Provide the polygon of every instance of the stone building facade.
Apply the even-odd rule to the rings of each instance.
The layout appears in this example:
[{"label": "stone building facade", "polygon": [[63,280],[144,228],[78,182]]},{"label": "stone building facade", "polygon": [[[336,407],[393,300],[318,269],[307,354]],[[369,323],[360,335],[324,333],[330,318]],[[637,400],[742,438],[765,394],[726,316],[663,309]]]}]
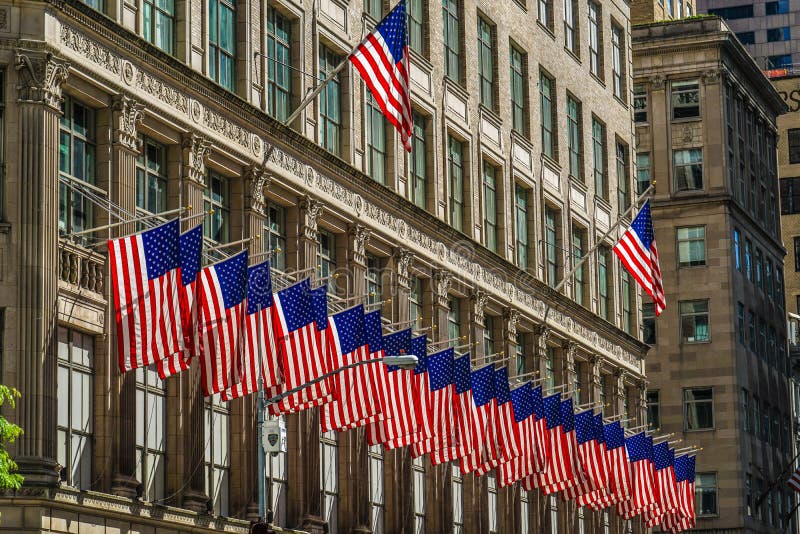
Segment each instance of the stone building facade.
[{"label": "stone building facade", "polygon": [[697,532],[786,532],[785,518],[795,499],[788,487],[771,484],[793,457],[793,448],[783,266],[785,253],[781,238],[777,157],[778,133],[775,118],[786,110],[784,102],[721,18],[709,18],[638,26],[633,30],[635,115],[637,143],[637,171],[641,188],[652,179],[658,183],[652,210],[666,292],[667,310],[655,320],[651,308],[644,306],[644,340],[654,347],[647,365],[649,418],[653,425],[704,449],[697,454]]},{"label": "stone building facade", "polygon": [[676,20],[696,15],[696,2],[692,0],[632,0],[631,5],[631,21],[633,25],[657,21]]},{"label": "stone building facade", "polygon": [[[585,254],[634,199],[630,26],[626,3],[506,0],[495,2],[409,0],[414,153],[405,155],[394,132],[376,112],[356,72],[349,65],[290,128],[280,124],[318,79],[331,70],[390,7],[383,1],[228,0],[102,1],[55,0],[0,4],[3,175],[0,184],[0,284],[2,382],[24,393],[11,418],[26,431],[12,451],[27,482],[22,491],[0,498],[0,530],[62,532],[244,532],[257,513],[255,397],[227,403],[201,397],[197,367],[161,382],[152,370],[118,373],[104,240],[137,230],[135,223],[76,237],[81,230],[184,206],[215,210],[203,223],[208,247],[264,234],[250,245],[251,256],[271,250],[275,288],[308,274],[329,284],[333,308],[360,301],[380,308],[390,324],[414,324],[442,344],[470,344],[476,361],[504,356],[514,373],[538,373],[549,388],[565,383],[581,403],[597,402],[635,427],[645,416],[644,345],[637,339],[641,320],[638,293],[611,253],[614,234],[559,293],[551,289],[576,258]],[[287,416],[289,450],[267,462],[275,524],[315,532],[482,532],[642,531],[638,522],[623,523],[612,513],[590,513],[515,487],[498,489],[492,477],[460,476],[457,470],[411,459],[406,450],[386,452],[365,447],[362,432],[321,436],[315,411]]]}]

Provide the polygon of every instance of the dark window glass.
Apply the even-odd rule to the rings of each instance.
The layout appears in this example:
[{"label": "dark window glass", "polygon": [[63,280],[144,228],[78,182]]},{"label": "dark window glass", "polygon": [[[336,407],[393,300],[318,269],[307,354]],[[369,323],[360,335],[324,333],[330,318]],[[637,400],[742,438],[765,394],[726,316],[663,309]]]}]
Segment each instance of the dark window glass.
[{"label": "dark window glass", "polygon": [[789,162],[791,164],[800,163],[800,128],[788,129]]},{"label": "dark window glass", "polygon": [[708,387],[706,388],[693,388],[684,390],[684,421],[686,430],[697,430],[710,429],[714,427],[713,406],[713,395],[712,388]]},{"label": "dark window glass", "polygon": [[781,178],[780,183],[781,214],[793,214],[800,213],[800,178]]},{"label": "dark window glass", "polygon": [[792,63],[792,54],[781,54],[783,55],[768,56],[768,68],[773,69],[781,68],[790,66]]},{"label": "dark window glass", "polygon": [[708,13],[712,15],[716,15],[722,18],[732,20],[734,19],[749,18],[753,17],[753,4],[746,4],[737,6],[709,9]]},{"label": "dark window glass", "polygon": [[741,43],[746,45],[755,43],[755,32],[751,31],[743,32],[736,33],[737,38],[739,39]]},{"label": "dark window glass", "polygon": [[652,429],[656,429],[660,428],[660,406],[659,391],[647,391],[647,416],[648,426]]},{"label": "dark window glass", "polygon": [[778,1],[774,1],[766,2],[765,7],[765,11],[766,15],[785,14],[789,12],[789,0],[780,0]]},{"label": "dark window glass", "polygon": [[642,341],[649,345],[656,345],[656,318],[654,308],[654,304],[651,302],[645,302],[642,306]]},{"label": "dark window glass", "polygon": [[791,34],[790,29],[787,25],[786,27],[773,28],[767,29],[767,42],[772,42],[787,41],[791,39]]},{"label": "dark window glass", "polygon": [[673,119],[691,118],[700,116],[699,81],[695,80],[678,81],[672,83],[671,88],[672,109]]}]

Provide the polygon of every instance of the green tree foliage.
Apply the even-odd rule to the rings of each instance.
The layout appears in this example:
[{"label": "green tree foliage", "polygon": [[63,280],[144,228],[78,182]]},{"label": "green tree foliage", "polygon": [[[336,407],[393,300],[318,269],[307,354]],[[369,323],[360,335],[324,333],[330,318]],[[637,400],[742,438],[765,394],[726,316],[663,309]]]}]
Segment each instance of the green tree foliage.
[{"label": "green tree foliage", "polygon": [[[15,490],[20,489],[23,482],[23,476],[17,473],[17,465],[13,460],[6,449],[6,445],[14,442],[23,432],[20,427],[8,421],[0,414],[0,490],[5,489],[11,489]],[[11,408],[15,407],[16,399],[21,397],[20,392],[14,388],[10,388],[0,384],[0,407],[6,402]]]}]

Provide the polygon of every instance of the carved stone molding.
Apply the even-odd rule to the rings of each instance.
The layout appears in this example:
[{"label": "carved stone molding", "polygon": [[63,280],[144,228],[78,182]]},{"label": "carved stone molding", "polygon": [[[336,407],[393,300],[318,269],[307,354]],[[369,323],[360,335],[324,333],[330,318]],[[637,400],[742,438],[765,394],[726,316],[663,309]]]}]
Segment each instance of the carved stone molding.
[{"label": "carved stone molding", "polygon": [[366,266],[366,246],[370,237],[371,230],[361,224],[356,224],[354,225],[350,225],[348,232],[352,240],[352,255],[351,260],[359,265]]},{"label": "carved stone molding", "polygon": [[449,290],[451,286],[453,274],[450,271],[442,269],[438,269],[433,271],[433,290],[437,305],[443,307],[447,307],[449,300]]},{"label": "carved stone molding", "polygon": [[536,342],[537,353],[541,356],[545,356],[547,349],[547,342],[550,335],[550,329],[544,325],[540,324],[534,326],[533,332],[537,339]]},{"label": "carved stone molding", "polygon": [[473,319],[475,323],[483,324],[485,313],[485,308],[488,302],[489,295],[485,291],[477,289],[473,293],[471,298],[473,309]]},{"label": "carved stone molding", "polygon": [[400,247],[395,250],[394,255],[395,270],[398,284],[403,287],[408,288],[409,286],[409,281],[410,269],[413,262],[413,253],[407,249]]},{"label": "carved stone molding", "polygon": [[324,209],[323,203],[305,194],[302,198],[299,204],[301,212],[301,231],[304,238],[314,241],[318,241],[318,220]]},{"label": "carved stone molding", "polygon": [[709,69],[701,74],[701,78],[704,85],[715,84],[719,83],[721,78],[721,74],[722,74],[720,69]]},{"label": "carved stone molding", "polygon": [[263,165],[256,164],[248,166],[245,170],[244,175],[246,181],[246,189],[248,197],[247,202],[247,206],[251,209],[259,213],[264,213],[266,208],[265,195],[265,191],[269,186],[271,182],[271,176]]},{"label": "carved stone molding", "polygon": [[516,341],[517,327],[521,316],[520,312],[516,309],[512,308],[507,308],[504,312],[504,320],[506,327],[507,337],[509,341],[514,342]]},{"label": "carved stone molding", "polygon": [[184,162],[188,169],[188,179],[197,183],[205,187],[205,160],[210,150],[211,142],[202,136],[192,133],[188,133],[183,135],[182,146],[184,153]]},{"label": "carved stone molding", "polygon": [[113,118],[113,142],[123,147],[132,151],[138,151],[137,126],[142,121],[144,114],[144,105],[135,101],[134,99],[124,94],[118,94],[113,96],[112,104]]},{"label": "carved stone molding", "polygon": [[575,357],[577,353],[578,344],[573,341],[565,341],[562,346],[563,350],[563,369],[565,374],[571,374],[575,372]]},{"label": "carved stone molding", "polygon": [[589,375],[591,382],[594,386],[600,387],[602,384],[602,374],[601,370],[602,358],[596,354],[592,354],[588,360],[589,368]]},{"label": "carved stone molding", "polygon": [[18,82],[17,86],[19,102],[37,103],[44,104],[56,111],[60,112],[62,100],[62,85],[68,77],[69,62],[56,57],[50,52],[17,49],[15,56],[15,68],[17,72]]},{"label": "carved stone molding", "polygon": [[666,81],[663,75],[657,74],[649,79],[650,85],[652,90],[664,90]]}]

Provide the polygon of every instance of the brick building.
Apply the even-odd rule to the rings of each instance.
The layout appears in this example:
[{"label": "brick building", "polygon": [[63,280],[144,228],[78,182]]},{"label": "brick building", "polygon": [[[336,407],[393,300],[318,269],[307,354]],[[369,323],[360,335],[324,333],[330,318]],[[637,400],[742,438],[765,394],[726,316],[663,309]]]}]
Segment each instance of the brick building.
[{"label": "brick building", "polygon": [[649,416],[653,425],[704,448],[697,456],[696,494],[699,532],[786,532],[785,516],[795,501],[788,487],[770,485],[791,459],[793,448],[783,269],[784,256],[778,210],[777,117],[787,106],[721,18],[709,18],[643,25],[633,28],[635,114],[637,145],[637,177],[640,189],[655,179],[658,185],[653,204],[653,220],[658,241],[668,309],[657,319],[652,318],[652,306],[643,308],[644,340],[654,347],[647,362]]},{"label": "brick building", "polygon": [[[189,205],[216,210],[204,223],[208,247],[262,234],[250,253],[272,250],[275,287],[301,276],[327,277],[334,309],[359,300],[379,306],[390,323],[414,322],[437,342],[467,335],[476,359],[504,352],[514,374],[539,371],[548,387],[568,383],[580,403],[597,402],[635,426],[645,417],[644,344],[638,341],[640,301],[634,284],[611,254],[611,237],[559,294],[552,289],[575,258],[584,255],[634,198],[630,27],[627,3],[604,2],[409,0],[414,153],[408,157],[366,93],[355,71],[348,66],[290,128],[280,125],[318,77],[330,71],[390,7],[384,1],[223,0],[131,1],[36,0],[24,3],[0,2],[0,73],[3,171],[0,184],[0,288],[2,383],[20,388],[24,396],[11,416],[26,432],[13,451],[27,482],[23,491],[0,498],[0,531],[244,532],[257,511],[255,398],[226,403],[201,397],[197,367],[161,383],[151,369],[121,376],[117,368],[104,239],[136,230],[133,225],[76,237],[73,233],[126,218]],[[316,532],[489,532],[643,530],[636,522],[625,524],[611,513],[590,513],[518,488],[498,489],[492,477],[461,477],[457,469],[412,460],[406,451],[367,449],[361,432],[321,436],[315,411],[288,416],[289,451],[268,461],[276,524]]]}]

